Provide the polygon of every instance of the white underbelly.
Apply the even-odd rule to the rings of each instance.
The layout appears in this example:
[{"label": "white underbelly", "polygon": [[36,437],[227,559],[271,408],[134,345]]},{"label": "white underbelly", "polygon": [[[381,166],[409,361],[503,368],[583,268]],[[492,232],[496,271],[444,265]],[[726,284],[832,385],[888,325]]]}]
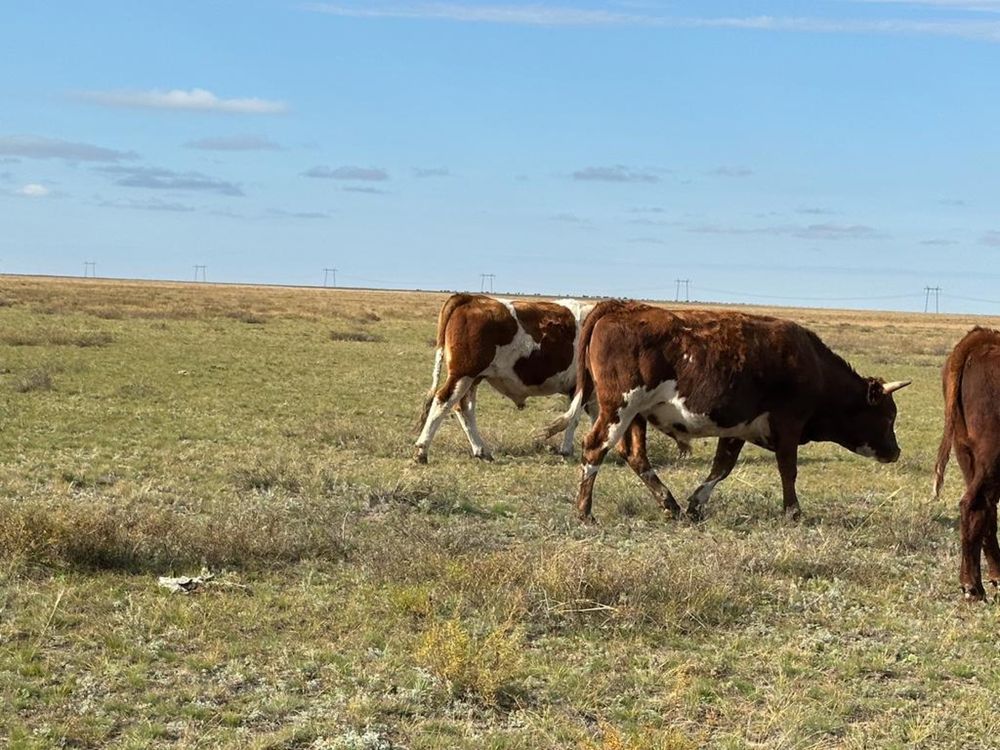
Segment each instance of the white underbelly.
[{"label": "white underbelly", "polygon": [[732,437],[767,446],[770,442],[769,412],[762,413],[750,421],[726,427],[716,424],[708,415],[694,412],[687,408],[684,398],[676,391],[676,381],[665,381],[652,390],[638,388],[625,394],[625,405],[621,411],[621,418],[631,414],[645,417],[664,433],[680,438]]}]

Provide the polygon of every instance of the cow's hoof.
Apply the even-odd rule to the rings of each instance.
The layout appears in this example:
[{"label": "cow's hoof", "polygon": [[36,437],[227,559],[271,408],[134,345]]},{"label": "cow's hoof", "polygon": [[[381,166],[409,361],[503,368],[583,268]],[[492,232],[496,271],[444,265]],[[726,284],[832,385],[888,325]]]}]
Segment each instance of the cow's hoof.
[{"label": "cow's hoof", "polygon": [[786,521],[793,523],[797,523],[801,520],[802,514],[799,506],[797,505],[786,508],[784,513]]},{"label": "cow's hoof", "polygon": [[597,526],[597,521],[596,519],[591,513],[577,515],[581,524],[589,526]]},{"label": "cow's hoof", "polygon": [[694,507],[689,507],[685,515],[688,520],[692,523],[698,524],[704,520],[704,516],[700,508]]},{"label": "cow's hoof", "polygon": [[420,449],[417,449],[414,454],[413,459],[415,463],[420,464],[427,464],[428,460],[428,457],[426,452]]},{"label": "cow's hoof", "polygon": [[963,586],[964,601],[971,603],[982,602],[985,598],[985,590],[980,586]]},{"label": "cow's hoof", "polygon": [[488,462],[493,462],[494,458],[491,453],[486,451],[482,452],[474,455],[474,457],[480,460]]}]

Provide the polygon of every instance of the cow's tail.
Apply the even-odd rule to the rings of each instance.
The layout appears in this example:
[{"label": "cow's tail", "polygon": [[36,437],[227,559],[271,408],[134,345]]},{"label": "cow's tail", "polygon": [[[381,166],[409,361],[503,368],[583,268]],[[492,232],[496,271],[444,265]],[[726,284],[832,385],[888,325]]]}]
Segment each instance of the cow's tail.
[{"label": "cow's tail", "polygon": [[943,383],[945,407],[945,417],[943,433],[939,448],[935,467],[933,491],[935,498],[939,497],[944,483],[945,471],[951,454],[954,438],[956,425],[965,418],[962,413],[960,396],[961,390],[962,373],[965,363],[965,356],[948,358],[943,373]]},{"label": "cow's tail", "polygon": [[571,424],[579,420],[581,412],[593,396],[594,387],[593,378],[589,365],[589,347],[594,328],[599,319],[608,313],[620,309],[627,303],[619,300],[610,300],[600,303],[589,313],[582,325],[576,349],[576,385],[571,403],[567,411],[537,432],[536,437],[540,439],[546,439],[564,431]]},{"label": "cow's tail", "polygon": [[419,419],[414,428],[414,433],[420,433],[430,413],[434,398],[439,386],[445,359],[445,344],[447,324],[454,311],[474,298],[471,294],[454,294],[447,299],[439,313],[436,337],[435,360],[432,375],[432,385],[425,398]]}]

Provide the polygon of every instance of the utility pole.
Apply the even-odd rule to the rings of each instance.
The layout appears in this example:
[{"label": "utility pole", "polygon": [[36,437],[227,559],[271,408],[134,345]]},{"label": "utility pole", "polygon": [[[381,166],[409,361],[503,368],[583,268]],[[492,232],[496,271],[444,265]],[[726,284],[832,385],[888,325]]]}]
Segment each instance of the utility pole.
[{"label": "utility pole", "polygon": [[194,265],[194,272],[195,270],[194,279],[197,282],[199,279],[199,271],[201,275],[201,281],[207,281],[206,274],[206,265]]},{"label": "utility pole", "polygon": [[328,286],[328,281],[331,274],[332,274],[333,283],[332,286],[335,287],[337,286],[336,276],[337,268],[324,268],[324,281],[323,286],[326,287]]},{"label": "utility pole", "polygon": [[689,303],[690,299],[689,289],[690,279],[675,279],[676,289],[675,301],[681,301],[681,286],[684,285],[684,301]]},{"label": "utility pole", "polygon": [[87,278],[89,275],[96,278],[96,262],[92,261],[84,261],[84,278]]},{"label": "utility pole", "polygon": [[481,273],[481,292],[485,292],[494,293],[494,284],[495,274],[491,273]]},{"label": "utility pole", "polygon": [[925,313],[929,312],[929,308],[930,298],[933,293],[935,302],[935,313],[939,313],[939,296],[942,289],[938,286],[933,287],[929,286],[925,286],[925,307],[924,311]]}]

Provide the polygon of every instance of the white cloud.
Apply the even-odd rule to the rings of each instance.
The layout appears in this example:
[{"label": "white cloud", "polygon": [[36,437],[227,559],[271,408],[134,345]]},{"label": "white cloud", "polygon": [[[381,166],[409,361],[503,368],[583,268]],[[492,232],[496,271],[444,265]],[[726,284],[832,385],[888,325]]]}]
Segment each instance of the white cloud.
[{"label": "white cloud", "polygon": [[218,151],[267,151],[282,150],[280,145],[263,136],[250,134],[215,137],[207,137],[188,142],[185,147],[194,149]]},{"label": "white cloud", "polygon": [[318,165],[303,172],[302,175],[310,178],[361,181],[373,181],[377,182],[389,180],[389,175],[386,169],[375,167],[341,166],[336,168],[322,165]]},{"label": "white cloud", "polygon": [[[672,16],[649,12],[632,12],[540,5],[479,5],[472,7],[452,2],[403,2],[360,5],[332,3],[308,3],[300,7],[307,11],[346,17],[374,19],[406,19],[553,27],[638,26],[669,28],[729,29],[778,32],[945,36],[1000,43],[1000,22],[990,20],[908,19],[863,19],[765,15],[704,17]],[[950,5],[941,0],[928,0],[920,4],[957,9],[1000,10],[1000,6],[992,0],[969,1]]]},{"label": "white cloud", "polygon": [[449,20],[454,21],[546,26],[574,26],[621,25],[642,22],[647,16],[612,11],[538,5],[525,6],[505,5],[484,5],[473,7],[449,2],[427,2],[358,7],[341,3],[308,3],[302,6],[304,10],[338,16],[368,18],[403,18]]},{"label": "white cloud", "polygon": [[15,193],[22,196],[32,198],[41,198],[50,196],[53,192],[44,185],[36,183],[29,183],[15,190]]},{"label": "white cloud", "polygon": [[224,99],[205,89],[196,88],[189,90],[175,89],[171,90],[127,91],[90,91],[77,94],[78,98],[103,106],[115,107],[228,113],[233,114],[279,114],[287,111],[288,107],[284,102],[254,98],[236,98]]},{"label": "white cloud", "polygon": [[854,0],[858,2],[873,4],[884,4],[917,6],[941,9],[975,12],[1000,13],[1000,0]]},{"label": "white cloud", "polygon": [[[113,162],[136,159],[138,155],[133,151],[124,152],[84,143],[65,141],[59,139],[28,135],[14,135],[12,136],[0,136],[0,155],[32,159],[61,159],[69,161]],[[16,159],[4,159],[4,162],[18,163]]]}]

